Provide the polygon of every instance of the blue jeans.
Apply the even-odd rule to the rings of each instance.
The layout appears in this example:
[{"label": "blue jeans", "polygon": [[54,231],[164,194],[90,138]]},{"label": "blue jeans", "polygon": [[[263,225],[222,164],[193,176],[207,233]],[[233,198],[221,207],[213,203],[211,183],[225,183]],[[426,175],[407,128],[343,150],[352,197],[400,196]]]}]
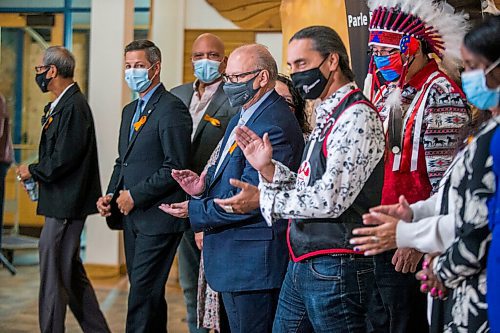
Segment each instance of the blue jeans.
[{"label": "blue jeans", "polygon": [[319,333],[388,332],[387,314],[383,310],[377,314],[378,320],[373,322],[368,315],[369,308],[381,303],[381,297],[376,286],[374,272],[374,262],[372,257],[364,257],[357,255],[326,255],[295,263],[290,261],[281,291],[276,315],[273,328],[273,333],[294,333],[312,332]]}]

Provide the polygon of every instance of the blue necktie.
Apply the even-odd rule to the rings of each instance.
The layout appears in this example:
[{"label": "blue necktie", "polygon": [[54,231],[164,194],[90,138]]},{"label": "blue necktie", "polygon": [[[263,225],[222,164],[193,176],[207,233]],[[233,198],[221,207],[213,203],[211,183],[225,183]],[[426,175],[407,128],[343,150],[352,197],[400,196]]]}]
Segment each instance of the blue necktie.
[{"label": "blue necktie", "polygon": [[135,131],[134,124],[139,121],[142,110],[142,107],[144,102],[141,98],[140,100],[139,98],[136,110],[132,119],[132,121],[130,127],[129,141],[131,140],[133,135]]}]

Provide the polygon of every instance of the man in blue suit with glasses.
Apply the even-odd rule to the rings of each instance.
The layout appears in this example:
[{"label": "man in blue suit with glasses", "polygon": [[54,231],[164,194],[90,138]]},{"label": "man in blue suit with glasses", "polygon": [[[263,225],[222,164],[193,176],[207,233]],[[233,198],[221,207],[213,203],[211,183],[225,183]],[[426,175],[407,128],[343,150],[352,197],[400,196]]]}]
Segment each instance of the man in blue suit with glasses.
[{"label": "man in blue suit with glasses", "polygon": [[287,221],[281,221],[269,228],[258,209],[245,214],[233,214],[231,207],[222,208],[213,202],[215,198],[226,198],[235,195],[238,189],[230,185],[229,179],[236,179],[255,185],[259,183],[259,173],[249,164],[235,140],[235,131],[237,127],[245,125],[261,136],[267,133],[273,147],[273,158],[285,164],[293,170],[298,170],[304,143],[299,124],[284,99],[277,94],[274,88],[278,73],[276,62],[264,46],[255,44],[238,47],[229,57],[226,72],[224,90],[232,106],[239,106],[240,110],[228,125],[216,163],[208,168],[207,174],[200,177],[188,170],[173,171],[173,176],[188,193],[194,197],[189,201],[172,205],[164,205],[163,210],[171,214],[188,214],[194,231],[204,231],[204,264],[207,281],[211,288],[221,293],[232,332],[271,332],[280,289],[286,270],[288,259],[286,240]]}]

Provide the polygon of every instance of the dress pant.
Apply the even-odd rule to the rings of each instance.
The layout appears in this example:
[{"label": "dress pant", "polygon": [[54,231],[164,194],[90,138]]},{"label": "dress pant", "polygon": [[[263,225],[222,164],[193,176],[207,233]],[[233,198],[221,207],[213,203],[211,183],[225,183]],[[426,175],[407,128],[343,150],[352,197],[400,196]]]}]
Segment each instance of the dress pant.
[{"label": "dress pant", "polygon": [[65,319],[67,304],[69,306],[84,332],[100,333],[110,331],[100,308],[94,291],[88,279],[80,258],[80,239],[85,220],[58,219],[47,217],[39,240],[40,272],[39,318],[41,333],[61,333],[65,331]]},{"label": "dress pant", "polygon": [[[6,173],[7,173],[10,166],[10,163],[0,162],[0,239],[1,237],[1,231],[3,227],[3,213],[4,203],[5,185],[5,181]],[[1,240],[0,243],[1,245]]]},{"label": "dress pant", "polygon": [[0,162],[0,251],[2,251],[1,248],[2,241],[3,223],[4,198],[5,190],[5,181],[6,173],[7,173],[10,166],[10,163]]},{"label": "dress pant", "polygon": [[194,237],[194,232],[190,229],[184,232],[184,233],[178,249],[179,269],[179,278],[181,287],[183,291],[187,314],[187,322],[190,333],[208,333],[208,329],[201,328],[197,328],[197,303],[198,281],[201,252],[197,246]]},{"label": "dress pant", "polygon": [[182,233],[147,235],[140,232],[135,226],[131,216],[126,216],[124,223],[124,235],[126,262],[130,285],[126,326],[126,333],[167,333],[167,304],[165,298],[165,287],[178,245],[182,237]]},{"label": "dress pant", "polygon": [[[427,295],[420,292],[420,283],[415,277],[415,273],[403,273],[395,271],[395,267],[392,263],[392,257],[396,251],[391,251],[374,256],[375,268],[375,275],[384,306],[389,315],[390,325],[390,333],[429,333],[429,325],[427,319]],[[375,307],[371,310],[376,311]]]},{"label": "dress pant", "polygon": [[247,291],[237,292],[221,292],[225,309],[229,323],[231,333],[271,333],[280,291],[280,289],[272,289],[268,290]]}]

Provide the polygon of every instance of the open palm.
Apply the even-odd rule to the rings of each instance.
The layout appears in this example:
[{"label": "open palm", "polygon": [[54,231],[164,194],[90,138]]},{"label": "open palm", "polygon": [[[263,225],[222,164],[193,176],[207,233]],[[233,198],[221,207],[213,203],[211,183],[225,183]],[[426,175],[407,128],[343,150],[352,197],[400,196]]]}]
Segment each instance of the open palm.
[{"label": "open palm", "polygon": [[375,207],[370,209],[370,212],[376,212],[385,214],[400,219],[404,221],[411,222],[413,217],[413,212],[406,199],[403,195],[400,195],[398,204],[388,205],[383,205]]},{"label": "open palm", "polygon": [[172,170],[172,176],[179,184],[184,191],[191,196],[195,196],[200,194],[204,191],[205,185],[206,170],[205,169],[199,177],[194,171],[188,170]]},{"label": "open palm", "polygon": [[258,171],[262,171],[264,167],[268,166],[271,162],[272,158],[272,146],[267,133],[265,133],[262,139],[256,134],[246,126],[242,126],[236,130],[236,140],[239,146],[242,150],[245,156],[245,157],[252,166],[254,168]]}]

